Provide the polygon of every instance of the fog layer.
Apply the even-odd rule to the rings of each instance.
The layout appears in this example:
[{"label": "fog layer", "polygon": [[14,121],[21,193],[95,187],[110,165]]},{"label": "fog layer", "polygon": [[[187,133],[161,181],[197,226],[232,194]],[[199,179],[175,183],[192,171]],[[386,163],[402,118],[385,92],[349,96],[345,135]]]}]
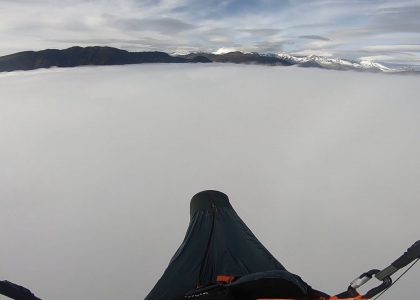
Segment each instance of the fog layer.
[{"label": "fog layer", "polygon": [[[315,288],[334,294],[344,290],[353,278],[370,269],[384,267],[403,252],[412,242],[419,239],[420,149],[420,88],[418,76],[398,76],[284,67],[213,65],[147,65],[61,69],[0,74],[0,237],[0,277],[26,286],[42,298],[54,300],[87,299],[107,300],[143,299],[159,278],[184,236],[189,220],[189,200],[195,193],[205,189],[218,189],[228,194],[235,209],[262,242],[290,271],[298,274]],[[418,300],[420,267],[416,267],[381,299]]]}]

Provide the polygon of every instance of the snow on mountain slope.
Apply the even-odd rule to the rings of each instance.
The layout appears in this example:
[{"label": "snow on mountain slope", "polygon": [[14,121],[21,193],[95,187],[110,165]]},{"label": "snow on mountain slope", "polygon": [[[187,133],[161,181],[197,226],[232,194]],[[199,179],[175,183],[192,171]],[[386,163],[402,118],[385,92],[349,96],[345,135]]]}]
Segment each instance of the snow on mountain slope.
[{"label": "snow on mountain slope", "polygon": [[278,57],[291,63],[294,64],[306,67],[318,67],[331,69],[344,70],[350,69],[355,70],[365,70],[379,72],[399,72],[403,70],[389,68],[379,63],[365,60],[359,61],[352,61],[344,59],[336,58],[332,58],[313,55],[307,56],[297,56],[291,55],[287,53],[279,53]]}]

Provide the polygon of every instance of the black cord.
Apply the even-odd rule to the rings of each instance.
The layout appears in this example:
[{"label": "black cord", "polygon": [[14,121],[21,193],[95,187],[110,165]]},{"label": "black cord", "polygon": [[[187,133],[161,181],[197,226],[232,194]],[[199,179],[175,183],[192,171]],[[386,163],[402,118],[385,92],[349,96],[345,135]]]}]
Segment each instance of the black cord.
[{"label": "black cord", "polygon": [[374,298],[372,299],[374,300],[378,299],[380,297],[387,291],[403,276],[420,260],[420,258],[417,258],[401,275],[386,289],[383,291],[378,295]]}]

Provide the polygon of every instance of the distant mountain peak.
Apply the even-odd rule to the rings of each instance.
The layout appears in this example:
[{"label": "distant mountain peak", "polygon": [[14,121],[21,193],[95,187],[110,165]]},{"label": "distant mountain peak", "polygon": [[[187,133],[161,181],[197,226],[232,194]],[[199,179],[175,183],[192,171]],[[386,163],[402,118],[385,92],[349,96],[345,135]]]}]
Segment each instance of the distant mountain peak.
[{"label": "distant mountain peak", "polygon": [[220,63],[250,64],[280,66],[289,66],[294,65],[302,67],[313,67],[336,70],[349,70],[393,73],[399,72],[409,73],[411,72],[419,74],[419,71],[411,67],[396,68],[390,67],[378,62],[365,60],[356,61],[338,58],[320,56],[316,55],[300,56],[287,53],[281,53],[277,54],[269,53],[262,54],[255,52],[242,52],[235,49],[225,48],[221,48],[215,53],[211,53],[201,52],[176,55],[158,51],[138,52],[131,52],[116,48],[105,46],[92,46],[86,47],[74,46],[69,48],[61,50],[55,49],[47,49],[39,51],[25,51],[0,57],[0,72],[4,72],[20,70],[31,70],[40,68],[59,67],[71,67],[93,65],[117,65],[151,63],[209,63],[213,62]]},{"label": "distant mountain peak", "polygon": [[306,67],[316,67],[329,69],[342,70],[372,71],[375,72],[399,72],[404,71],[399,69],[394,69],[383,65],[383,64],[376,62],[364,60],[356,61],[338,58],[326,57],[316,55],[300,56],[296,56],[286,53],[279,53],[278,56],[279,57],[290,62],[295,65]]}]

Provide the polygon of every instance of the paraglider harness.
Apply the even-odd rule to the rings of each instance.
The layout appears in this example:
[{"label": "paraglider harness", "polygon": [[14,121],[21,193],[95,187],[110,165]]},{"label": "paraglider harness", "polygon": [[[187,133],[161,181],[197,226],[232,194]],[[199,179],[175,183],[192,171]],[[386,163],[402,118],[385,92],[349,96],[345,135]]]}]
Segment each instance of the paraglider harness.
[{"label": "paraglider harness", "polygon": [[[345,292],[332,296],[326,294],[315,290],[308,291],[307,295],[297,298],[285,297],[284,295],[268,296],[263,292],[261,296],[255,295],[249,296],[245,296],[246,299],[285,299],[330,300],[349,299],[347,300],[377,299],[381,296],[414,266],[420,258],[420,240],[415,243],[402,255],[390,265],[382,270],[374,269],[364,273],[352,281]],[[235,292],[235,282],[237,278],[230,276],[217,276],[217,283],[195,289],[180,297],[175,298],[174,300],[243,300],[243,294],[240,298]],[[359,294],[358,289],[374,277],[382,283],[371,289],[363,295]],[[411,263],[411,265],[393,282],[391,276]],[[237,283],[236,290],[241,287]]]},{"label": "paraglider harness", "polygon": [[3,296],[9,297],[6,299],[25,300],[41,300],[41,299],[35,296],[31,291],[26,288],[11,282],[4,280],[6,281],[0,281],[0,294],[0,298],[3,299],[2,295]]}]

